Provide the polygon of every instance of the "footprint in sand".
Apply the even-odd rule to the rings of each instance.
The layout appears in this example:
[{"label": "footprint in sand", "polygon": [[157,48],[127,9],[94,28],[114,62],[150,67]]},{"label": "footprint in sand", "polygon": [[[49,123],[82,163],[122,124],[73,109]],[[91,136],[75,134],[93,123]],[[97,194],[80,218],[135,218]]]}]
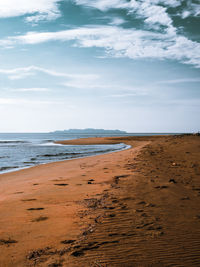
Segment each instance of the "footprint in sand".
[{"label": "footprint in sand", "polygon": [[171,178],[170,180],[169,178],[169,183],[173,183],[176,184],[177,182],[175,179]]},{"label": "footprint in sand", "polygon": [[116,236],[120,234],[117,233],[112,233],[108,234],[108,236]]},{"label": "footprint in sand", "polygon": [[183,197],[179,200],[190,200],[190,199],[187,195],[186,197]]},{"label": "footprint in sand", "polygon": [[31,211],[44,210],[44,208],[40,207],[38,208],[29,208],[26,210]]},{"label": "footprint in sand", "polygon": [[67,186],[69,184],[63,183],[58,183],[53,185],[60,186]]},{"label": "footprint in sand", "polygon": [[114,217],[117,215],[113,214],[109,214],[109,217],[113,218]]},{"label": "footprint in sand", "polygon": [[106,243],[112,243],[110,242],[105,242],[107,241],[99,243],[95,242],[91,242],[86,245],[81,247],[80,245],[74,247],[74,249],[78,249],[71,253],[72,256],[77,257],[83,256],[85,251],[96,249],[97,249],[102,245]]},{"label": "footprint in sand", "polygon": [[140,205],[145,205],[147,203],[145,201],[141,201],[136,204]]},{"label": "footprint in sand", "polygon": [[32,222],[37,222],[44,221],[48,219],[49,218],[45,216],[41,216],[39,217],[38,217],[32,220]]},{"label": "footprint in sand", "polygon": [[75,257],[83,256],[84,254],[84,252],[82,251],[74,251],[74,252],[70,254]]},{"label": "footprint in sand", "polygon": [[77,240],[73,240],[69,239],[71,240],[64,240],[60,242],[63,244],[71,244],[75,242]]},{"label": "footprint in sand", "polygon": [[21,199],[21,201],[26,202],[32,201],[36,201],[38,199],[32,198],[28,199]]},{"label": "footprint in sand", "polygon": [[144,211],[143,209],[137,209],[134,211],[140,213]]},{"label": "footprint in sand", "polygon": [[13,244],[19,242],[15,240],[8,238],[10,239],[0,239],[0,245],[7,245],[10,246],[8,245]]},{"label": "footprint in sand", "polygon": [[169,187],[167,185],[163,185],[161,186],[156,186],[153,188],[160,189],[165,189]]},{"label": "footprint in sand", "polygon": [[155,207],[157,205],[150,203],[148,203],[144,206],[147,207]]}]

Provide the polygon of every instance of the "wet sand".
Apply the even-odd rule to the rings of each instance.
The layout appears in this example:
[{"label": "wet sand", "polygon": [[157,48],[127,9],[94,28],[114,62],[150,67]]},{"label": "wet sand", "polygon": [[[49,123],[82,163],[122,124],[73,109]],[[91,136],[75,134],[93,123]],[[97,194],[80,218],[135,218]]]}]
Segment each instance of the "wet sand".
[{"label": "wet sand", "polygon": [[61,142],[67,144],[88,144],[125,143],[133,147],[130,149],[114,153],[85,158],[42,165],[19,171],[0,175],[0,266],[144,266],[200,266],[200,143],[200,136],[176,136],[95,138],[66,141]]}]

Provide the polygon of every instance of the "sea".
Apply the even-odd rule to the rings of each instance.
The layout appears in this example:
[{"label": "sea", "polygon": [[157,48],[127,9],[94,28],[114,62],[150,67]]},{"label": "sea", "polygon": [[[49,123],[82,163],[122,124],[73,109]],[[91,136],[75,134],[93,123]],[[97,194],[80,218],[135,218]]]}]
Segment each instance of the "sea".
[{"label": "sea", "polygon": [[91,156],[106,153],[123,150],[129,147],[123,143],[117,144],[95,145],[65,145],[55,144],[54,141],[63,140],[71,140],[79,138],[97,137],[120,136],[136,136],[157,135],[155,134],[139,134],[129,133],[120,135],[120,134],[115,135],[103,134],[76,134],[57,132],[51,133],[0,133],[0,173],[3,173],[31,167],[36,165],[43,164],[51,162],[67,160],[78,158]]}]

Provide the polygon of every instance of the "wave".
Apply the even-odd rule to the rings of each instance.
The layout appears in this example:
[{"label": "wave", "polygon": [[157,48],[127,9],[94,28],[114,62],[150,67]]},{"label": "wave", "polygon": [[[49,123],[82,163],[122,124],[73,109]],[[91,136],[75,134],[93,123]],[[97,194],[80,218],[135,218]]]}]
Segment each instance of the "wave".
[{"label": "wave", "polygon": [[73,157],[77,157],[93,155],[97,154],[106,153],[112,152],[127,148],[126,144],[125,146],[124,144],[123,146],[115,148],[112,147],[112,148],[100,150],[86,151],[81,152],[83,153],[73,152],[64,152],[53,154],[49,154],[37,155],[36,158],[31,158],[31,160],[36,160],[38,158],[47,158],[68,157],[66,158]]},{"label": "wave", "polygon": [[56,141],[52,139],[45,139],[41,141],[42,144],[49,143],[54,143]]},{"label": "wave", "polygon": [[15,169],[20,167],[16,166],[3,166],[5,167],[0,167],[0,171],[5,171]]},{"label": "wave", "polygon": [[[45,157],[49,157],[47,158],[52,157],[57,157],[68,156],[72,155],[72,156],[76,155],[80,155],[83,153],[72,153],[74,152],[69,153],[65,153],[61,152],[63,153],[51,154],[38,155],[37,158]],[[33,158],[32,160],[34,160]]]},{"label": "wave", "polygon": [[[93,146],[89,145],[81,146],[77,146],[76,145],[74,149],[72,144],[70,147],[66,146],[67,152],[64,145],[63,148],[48,149],[42,148],[37,149],[38,143],[33,142],[33,144],[29,149],[29,145],[22,145],[32,142],[28,140],[0,140],[0,145],[3,149],[2,152],[3,152],[0,156],[0,173],[14,171],[17,169],[21,169],[33,166],[50,162],[60,161],[73,159],[108,153],[122,150],[126,149],[130,147],[122,143],[113,145],[95,145]],[[9,160],[4,160],[4,158],[9,158]],[[49,143],[53,140],[48,139]],[[10,153],[13,148],[13,153]],[[9,156],[5,154],[8,152]],[[45,141],[47,145],[47,140],[45,140]]]},{"label": "wave", "polygon": [[26,144],[30,142],[27,141],[13,140],[2,140],[1,139],[0,144],[12,144],[19,143]]}]

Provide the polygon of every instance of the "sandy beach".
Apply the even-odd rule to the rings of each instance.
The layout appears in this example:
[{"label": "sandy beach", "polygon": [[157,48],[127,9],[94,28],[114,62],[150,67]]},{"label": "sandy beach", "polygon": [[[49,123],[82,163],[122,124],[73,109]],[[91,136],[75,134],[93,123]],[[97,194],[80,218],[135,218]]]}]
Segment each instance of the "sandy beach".
[{"label": "sandy beach", "polygon": [[122,151],[90,157],[46,164],[10,173],[0,175],[0,267],[23,266],[84,266],[200,266],[200,137],[192,135],[175,136],[92,138],[67,141],[61,141],[62,144],[104,144],[125,143],[132,148]]}]

